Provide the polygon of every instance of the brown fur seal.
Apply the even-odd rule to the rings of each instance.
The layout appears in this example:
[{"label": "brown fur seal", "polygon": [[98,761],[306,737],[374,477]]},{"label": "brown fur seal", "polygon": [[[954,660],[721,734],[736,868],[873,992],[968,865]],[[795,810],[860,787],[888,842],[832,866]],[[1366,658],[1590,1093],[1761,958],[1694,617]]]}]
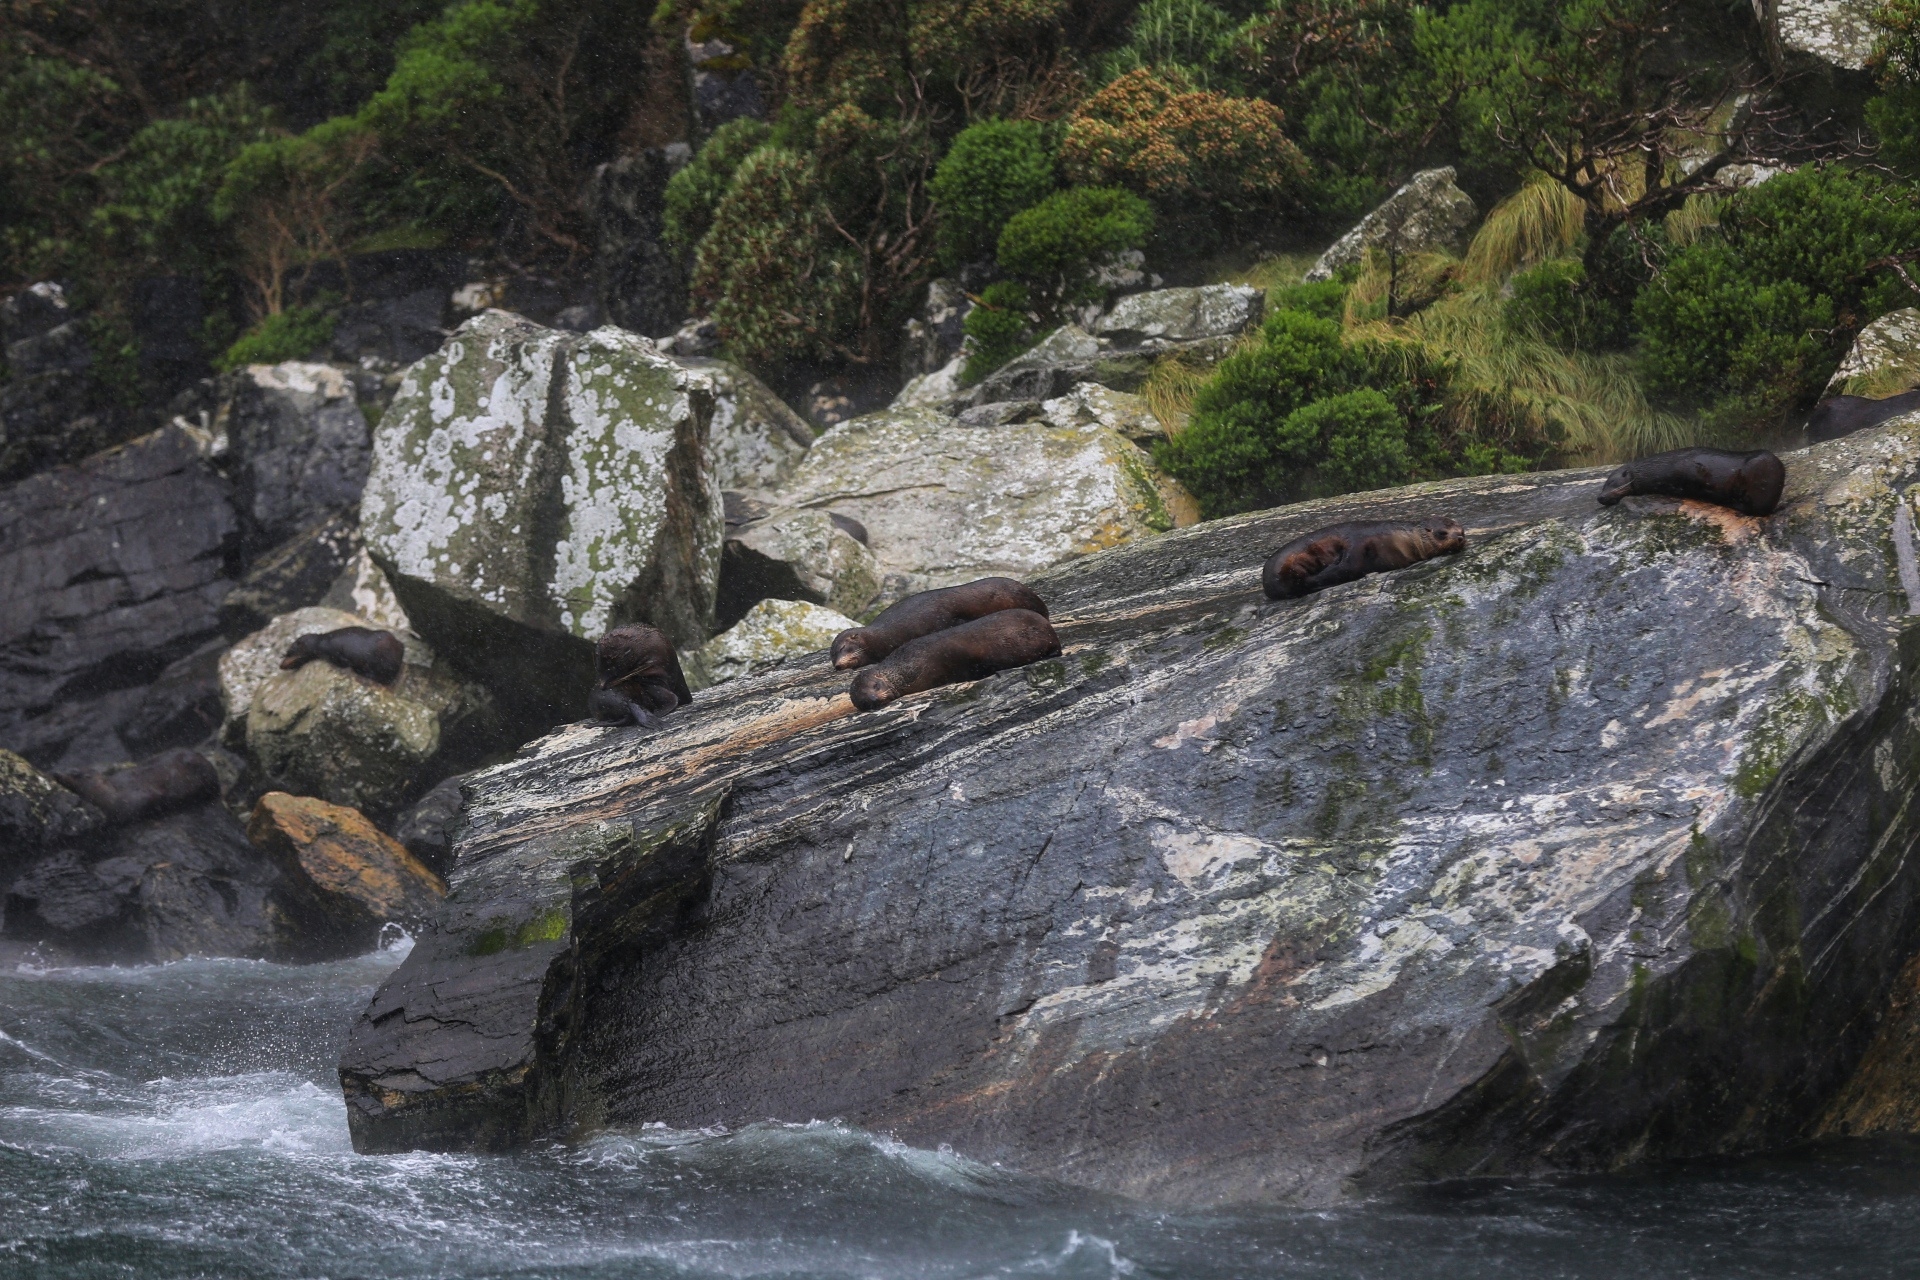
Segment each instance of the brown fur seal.
[{"label": "brown fur seal", "polygon": [[1826,442],[1879,425],[1895,417],[1920,410],[1920,388],[1880,399],[1844,395],[1827,398],[1815,406],[1805,425],[1809,438],[1815,442]]},{"label": "brown fur seal", "polygon": [[91,771],[57,776],[57,780],[103,811],[114,825],[132,823],[218,798],[222,786],[213,765],[197,752],[183,748],[167,751],[133,767],[108,771]]},{"label": "brown fur seal", "polygon": [[299,636],[288,649],[280,665],[283,670],[297,669],[314,659],[357,673],[382,685],[392,685],[403,671],[405,652],[404,643],[391,632],[359,626]]},{"label": "brown fur seal", "polygon": [[976,680],[1004,669],[1022,666],[1060,652],[1059,639],[1047,618],[1034,610],[1015,608],[1002,610],[907,641],[880,662],[860,672],[851,683],[850,697],[860,710],[876,710],[905,695],[960,682]]},{"label": "brown fur seal", "polygon": [[1709,448],[1688,448],[1655,455],[1622,465],[1608,477],[1597,499],[1603,505],[1612,506],[1628,495],[1658,495],[1695,499],[1723,506],[1751,516],[1768,516],[1778,505],[1785,479],[1784,465],[1771,451],[1736,452]]},{"label": "brown fur seal", "polygon": [[847,670],[878,662],[910,641],[1005,610],[1026,610],[1047,618],[1048,610],[1044,602],[1026,585],[1005,577],[988,577],[964,584],[917,593],[894,604],[865,626],[844,631],[834,638],[830,658],[835,669]]},{"label": "brown fur seal", "polygon": [[1465,531],[1453,520],[1436,516],[1418,524],[1395,522],[1349,522],[1320,529],[1295,538],[1272,555],[1263,568],[1262,583],[1265,594],[1273,600],[1295,598],[1374,573],[1400,569],[1437,556],[1457,554],[1466,549]]},{"label": "brown fur seal", "polygon": [[673,644],[657,629],[640,623],[609,631],[598,641],[596,655],[599,683],[589,696],[588,709],[591,718],[604,723],[634,723],[650,728],[656,716],[667,714],[692,699]]}]

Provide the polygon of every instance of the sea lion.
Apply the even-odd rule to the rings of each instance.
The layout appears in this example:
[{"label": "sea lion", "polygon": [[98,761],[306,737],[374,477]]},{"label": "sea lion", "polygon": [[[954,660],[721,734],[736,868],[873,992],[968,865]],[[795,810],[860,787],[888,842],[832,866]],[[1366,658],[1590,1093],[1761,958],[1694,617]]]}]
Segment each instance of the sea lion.
[{"label": "sea lion", "polygon": [[872,711],[908,694],[985,677],[997,671],[1020,666],[1060,653],[1060,642],[1048,619],[1037,611],[1011,607],[912,639],[854,677],[850,690],[851,699],[859,710]]},{"label": "sea lion", "polygon": [[383,685],[392,685],[403,671],[405,648],[399,637],[388,631],[360,626],[351,626],[326,632],[303,635],[295,639],[280,663],[282,670],[296,669],[316,659],[356,673]]},{"label": "sea lion", "polygon": [[1809,438],[1815,442],[1826,442],[1879,425],[1895,417],[1920,410],[1920,388],[1879,399],[1845,395],[1830,397],[1815,406],[1806,423]]},{"label": "sea lion", "polygon": [[633,723],[650,728],[656,716],[667,714],[692,699],[675,649],[663,633],[651,626],[636,624],[609,631],[597,642],[596,655],[599,682],[588,698],[589,717],[603,723]]},{"label": "sea lion", "polygon": [[219,798],[221,782],[212,764],[194,750],[181,748],[169,750],[130,768],[56,775],[56,780],[103,811],[112,824],[128,824]]},{"label": "sea lion", "polygon": [[1004,577],[988,577],[961,585],[920,592],[895,603],[866,625],[839,633],[830,649],[833,668],[847,670],[878,662],[908,642],[1000,611],[1020,609],[1048,617],[1047,605],[1032,590],[1020,582]]},{"label": "sea lion", "polygon": [[1695,499],[1727,507],[1751,516],[1767,516],[1777,507],[1785,480],[1784,466],[1776,455],[1766,450],[1739,452],[1707,448],[1686,448],[1655,455],[1622,465],[1608,477],[1597,499],[1603,505],[1612,506],[1628,495],[1659,495]]},{"label": "sea lion", "polygon": [[1263,591],[1271,599],[1292,599],[1377,572],[1400,569],[1437,556],[1457,554],[1466,549],[1465,531],[1451,519],[1434,516],[1417,524],[1398,522],[1347,522],[1307,533],[1290,541],[1269,558],[1262,570]]}]

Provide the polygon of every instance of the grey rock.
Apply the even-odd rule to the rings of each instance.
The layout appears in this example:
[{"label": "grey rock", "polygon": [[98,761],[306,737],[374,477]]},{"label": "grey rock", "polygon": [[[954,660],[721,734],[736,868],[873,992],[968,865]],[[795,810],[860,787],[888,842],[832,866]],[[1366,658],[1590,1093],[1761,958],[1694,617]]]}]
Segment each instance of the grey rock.
[{"label": "grey rock", "polygon": [[956,418],[956,425],[963,428],[991,428],[1038,420],[1042,416],[1040,403],[1033,400],[1019,400],[988,403],[963,410]]},{"label": "grey rock", "polygon": [[782,510],[730,531],[724,548],[716,622],[723,628],[733,627],[759,602],[769,600],[805,601],[849,615],[860,615],[880,595],[884,571],[862,536],[866,528],[847,529],[846,518],[824,510]]},{"label": "grey rock", "polygon": [[342,371],[326,364],[290,363],[249,366],[235,377],[232,403],[227,411],[228,468],[235,481],[237,503],[247,523],[247,542],[254,549],[270,548],[335,512],[351,511],[359,501],[369,471],[370,435],[350,382]]},{"label": "grey rock", "polygon": [[684,36],[684,50],[693,109],[699,132],[703,137],[731,120],[745,117],[764,118],[766,108],[757,80],[750,69],[737,66],[736,50],[729,42],[718,38],[696,41]]},{"label": "grey rock", "polygon": [[1207,340],[1231,338],[1258,326],[1264,314],[1264,292],[1249,286],[1215,285],[1199,287],[1167,289],[1125,296],[1097,321],[1092,331],[1103,342],[1126,347],[1152,350]]},{"label": "grey rock", "polygon": [[[1089,556],[1036,579],[1065,645],[1061,658],[857,715],[845,703],[846,674],[803,665],[710,691],[651,736],[576,726],[475,777],[446,909],[354,1025],[341,1065],[357,1148],[494,1149],[580,1124],[708,1125],[828,1117],[1073,1183],[1178,1202],[1315,1201],[1430,1176],[1579,1170],[1797,1142],[1860,1060],[1897,973],[1920,945],[1920,828],[1907,798],[1920,783],[1919,663],[1890,529],[1920,477],[1920,427],[1886,428],[1789,456],[1784,507],[1765,522],[1666,498],[1596,506],[1601,470],[1455,480],[1256,513]],[[1261,557],[1300,532],[1343,519],[1407,519],[1444,512],[1469,528],[1467,554],[1277,603],[1259,592]]]},{"label": "grey rock", "polygon": [[591,189],[591,206],[595,235],[595,267],[599,303],[608,322],[650,337],[667,337],[687,316],[686,285],[682,256],[663,243],[664,190],[675,169],[664,151],[653,147],[601,165],[594,173]]},{"label": "grey rock", "polygon": [[228,575],[238,531],[226,481],[211,470],[188,433],[170,427],[80,463],[30,477],[0,491],[0,585],[8,604],[0,613],[0,742],[44,766],[51,766],[90,728],[109,733],[139,702],[139,689],[165,669],[220,634],[218,608],[234,582]]},{"label": "grey rock", "polygon": [[1838,69],[1857,71],[1865,69],[1878,32],[1874,19],[1879,7],[1875,0],[1774,0],[1770,7],[1782,47],[1790,51],[1809,55]]},{"label": "grey rock", "polygon": [[1406,255],[1456,246],[1479,212],[1471,199],[1455,185],[1452,166],[1420,171],[1330,247],[1304,276],[1310,282],[1330,279],[1340,268],[1360,262],[1369,248],[1382,248]]},{"label": "grey rock", "polygon": [[900,370],[902,378],[909,381],[940,369],[959,355],[965,339],[964,322],[973,305],[957,280],[936,279],[928,283],[925,299],[918,311],[904,323]]},{"label": "grey rock", "polygon": [[194,746],[205,742],[217,733],[223,723],[218,664],[227,647],[223,638],[216,638],[166,667],[144,691],[137,706],[118,727],[117,736],[132,757],[145,758],[170,748]]},{"label": "grey rock", "polygon": [[1909,307],[1889,312],[1866,325],[1856,337],[1846,357],[1835,371],[1826,390],[1828,395],[1852,395],[1879,399],[1920,388],[1920,308]]},{"label": "grey rock", "polygon": [[105,817],[100,810],[40,771],[14,752],[0,750],[0,891],[48,849],[84,837],[104,827]]},{"label": "grey rock", "polygon": [[765,599],[756,603],[739,622],[690,654],[684,665],[689,683],[696,690],[715,686],[739,678],[760,674],[792,658],[826,652],[835,636],[858,625],[856,621],[831,609],[801,600]]},{"label": "grey rock", "polygon": [[339,579],[364,556],[357,525],[352,515],[334,512],[256,559],[220,604],[222,631],[233,640],[261,629],[275,617],[323,602]]},{"label": "grey rock", "polygon": [[465,808],[461,787],[466,775],[458,775],[442,780],[396,817],[392,835],[415,857],[444,879],[452,866],[452,841]]},{"label": "grey rock", "polygon": [[718,359],[690,357],[677,360],[682,367],[702,373],[715,403],[709,429],[708,455],[716,480],[725,491],[769,488],[788,478],[816,437],[812,428],[765,385],[741,367]]},{"label": "grey rock", "polygon": [[668,354],[686,357],[709,357],[718,354],[721,345],[717,327],[710,318],[696,317],[686,320],[669,336],[659,342],[660,349]]}]

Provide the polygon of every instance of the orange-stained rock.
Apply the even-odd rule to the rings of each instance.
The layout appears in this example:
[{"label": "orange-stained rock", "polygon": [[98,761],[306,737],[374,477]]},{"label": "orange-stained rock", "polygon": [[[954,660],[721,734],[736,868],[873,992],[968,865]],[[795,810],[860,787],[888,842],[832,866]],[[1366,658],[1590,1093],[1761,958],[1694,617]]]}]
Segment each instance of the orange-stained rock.
[{"label": "orange-stained rock", "polygon": [[278,861],[288,873],[312,884],[324,906],[342,929],[376,931],[387,922],[413,923],[432,915],[447,890],[444,882],[391,837],[382,832],[356,809],[283,792],[269,792],[259,800],[248,824],[248,840]]}]

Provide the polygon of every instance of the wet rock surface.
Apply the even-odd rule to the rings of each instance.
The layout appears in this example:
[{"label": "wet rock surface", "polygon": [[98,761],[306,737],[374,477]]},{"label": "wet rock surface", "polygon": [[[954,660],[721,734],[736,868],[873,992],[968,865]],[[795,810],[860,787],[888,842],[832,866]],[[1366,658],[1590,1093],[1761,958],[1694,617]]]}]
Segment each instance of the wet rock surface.
[{"label": "wet rock surface", "polygon": [[[1223,520],[1090,556],[1035,579],[1066,647],[1061,658],[856,715],[824,659],[704,692],[654,732],[573,726],[474,778],[446,908],[355,1026],[341,1072],[358,1147],[492,1149],[580,1125],[661,1120],[677,1127],[828,1117],[1078,1183],[1188,1202],[1328,1199],[1346,1189],[1445,1174],[1512,1173],[1765,1147],[1803,1137],[1858,1064],[1902,964],[1920,942],[1920,869],[1907,797],[1920,782],[1920,734],[1910,714],[1920,654],[1892,537],[1895,508],[1920,481],[1920,428],[1885,428],[1790,456],[1787,501],[1765,521],[1662,498],[1596,507],[1600,470],[1442,482]],[[1262,556],[1299,532],[1344,519],[1409,519],[1440,512],[1469,529],[1467,554],[1276,604],[1259,593]]]},{"label": "wet rock surface", "polygon": [[235,482],[237,505],[245,520],[247,543],[256,550],[272,547],[334,514],[357,508],[369,469],[369,430],[351,384],[341,370],[326,364],[292,362],[249,366],[234,377],[234,392],[227,411],[228,469]]},{"label": "wet rock surface", "polygon": [[268,792],[257,804],[247,826],[248,841],[272,858],[292,880],[308,882],[329,919],[328,932],[359,939],[364,948],[373,946],[385,924],[416,926],[437,908],[446,891],[442,879],[355,809],[285,792]]}]

